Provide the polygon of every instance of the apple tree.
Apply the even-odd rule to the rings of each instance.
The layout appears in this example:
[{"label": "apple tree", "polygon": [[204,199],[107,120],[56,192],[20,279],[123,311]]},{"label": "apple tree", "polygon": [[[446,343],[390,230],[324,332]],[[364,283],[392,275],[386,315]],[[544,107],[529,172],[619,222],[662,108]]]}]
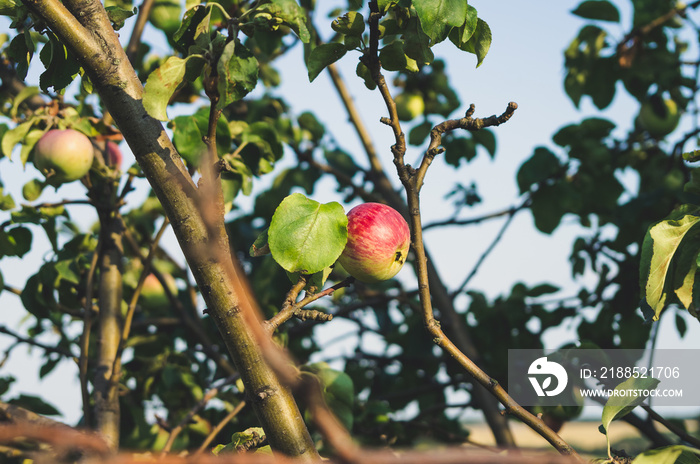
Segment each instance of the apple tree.
[{"label": "apple tree", "polygon": [[[583,1],[572,13],[589,21],[566,49],[565,89],[575,105],[587,97],[602,111],[612,102],[619,84],[642,104],[637,124],[619,141],[614,123],[600,117],[564,127],[552,138],[560,153],[541,146],[518,169],[516,206],[494,216],[464,219],[463,212],[481,201],[477,183],[452,187],[454,214],[442,224],[423,225],[420,193],[433,162],[460,168],[479,156],[496,157],[496,128],[516,114],[517,104],[503,100],[501,115],[488,116],[460,101],[434,45],[445,44],[467,53],[477,68],[487,57],[492,38],[488,24],[466,0],[352,1],[329,4],[304,0],[193,2],[176,1],[2,0],[0,13],[9,18],[11,33],[2,36],[0,148],[5,162],[37,167],[37,177],[22,180],[21,199],[3,187],[0,250],[5,260],[30,255],[41,235],[48,247],[27,282],[16,282],[3,266],[4,291],[14,293],[27,313],[24,334],[3,326],[3,333],[42,352],[41,378],[73,358],[83,406],[80,428],[97,432],[88,445],[75,439],[71,452],[107,454],[120,450],[227,454],[254,449],[313,462],[321,455],[354,462],[374,462],[373,447],[414,447],[420,442],[463,444],[469,433],[449,410],[451,391],[469,392],[461,409],[481,410],[498,446],[515,447],[509,418],[517,418],[541,434],[561,455],[580,457],[556,432],[566,418],[534,413],[515,403],[505,391],[507,352],[492,347],[541,348],[546,330],[574,323],[578,340],[603,347],[644,347],[651,334],[639,309],[639,255],[642,259],[642,276],[682,283],[677,296],[690,312],[696,256],[691,232],[683,242],[681,264],[659,271],[654,260],[680,245],[669,233],[693,231],[693,209],[647,230],[679,203],[694,203],[689,167],[681,156],[693,133],[670,145],[675,127],[694,98],[697,81],[680,65],[692,48],[683,46],[684,16],[697,6],[634,0],[634,19],[623,42],[612,43],[604,25],[622,22],[617,7],[609,1]],[[594,274],[599,282],[593,290],[582,283],[574,298],[547,299],[560,290],[554,285],[503,284],[503,296],[492,300],[468,284],[478,265],[457,288],[450,288],[432,259],[422,232],[428,227],[471,225],[496,217],[511,218],[529,210],[539,231],[553,233],[565,216],[577,218],[584,232],[571,246],[572,275]],[[351,155],[339,135],[310,111],[297,114],[275,91],[286,74],[278,63],[295,55],[313,83],[323,72],[329,76],[365,153]],[[3,410],[19,434],[66,449],[55,434],[40,434],[46,424],[29,411],[50,416],[56,409],[42,398],[8,393],[14,378],[6,374],[0,382]],[[378,146],[358,112],[336,62],[353,62],[354,80],[376,95],[378,126],[393,138],[390,146]],[[335,318],[355,325],[359,341],[343,359],[328,359],[318,336]],[[393,232],[391,245],[350,207],[392,208],[373,221]],[[663,285],[664,293],[645,297],[657,316],[674,299]],[[627,193],[618,176],[634,171],[640,188]],[[671,444],[638,421],[640,429],[659,446]],[[175,253],[162,242],[171,229],[179,246]],[[395,277],[405,260],[413,270],[412,279]],[[360,342],[367,336],[380,340],[380,350]],[[26,449],[8,450],[8,458],[24,459]],[[419,411],[406,420],[396,413],[411,407]],[[331,183],[333,192],[324,200],[317,193]],[[420,153],[415,165],[408,164],[407,152]],[[586,308],[596,311],[593,321],[580,315]],[[70,146],[89,139],[91,150]],[[486,257],[501,235],[484,247]],[[51,140],[58,130],[69,138]],[[614,239],[601,233],[614,227]]]}]

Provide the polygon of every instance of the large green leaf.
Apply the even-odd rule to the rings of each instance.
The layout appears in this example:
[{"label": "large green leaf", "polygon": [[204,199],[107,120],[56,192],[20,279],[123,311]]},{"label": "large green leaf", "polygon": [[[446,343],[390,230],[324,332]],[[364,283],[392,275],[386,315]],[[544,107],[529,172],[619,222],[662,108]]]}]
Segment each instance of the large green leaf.
[{"label": "large green leaf", "polygon": [[271,0],[270,2],[260,5],[256,10],[261,13],[268,13],[274,17],[279,18],[283,23],[292,29],[303,43],[308,43],[310,39],[310,34],[306,23],[307,19],[305,10],[294,0]]},{"label": "large green leaf", "polygon": [[171,97],[184,81],[186,70],[186,66],[187,60],[174,56],[167,59],[165,63],[150,74],[147,80],[143,96],[143,104],[147,112],[153,117],[159,120],[164,121],[168,120],[167,111],[167,107]]},{"label": "large green leaf", "polygon": [[308,56],[307,64],[309,80],[311,82],[319,75],[321,71],[331,64],[343,57],[347,50],[344,44],[338,43],[326,43],[315,47]]},{"label": "large green leaf", "polygon": [[247,48],[238,40],[228,42],[224,49],[217,64],[219,79],[218,83],[219,99],[217,103],[217,108],[221,109],[233,102],[241,99],[256,87],[258,77],[259,65],[257,60]]},{"label": "large green leaf", "polygon": [[698,456],[700,453],[699,449],[683,445],[673,445],[645,451],[637,456],[632,462],[632,464],[688,464],[700,462]]},{"label": "large green leaf", "polygon": [[143,106],[150,115],[161,121],[168,121],[167,107],[170,100],[175,92],[185,81],[185,75],[188,71],[187,64],[194,59],[201,63],[201,57],[197,55],[192,55],[184,59],[176,56],[172,56],[165,61],[161,66],[150,74],[147,79],[143,94]]},{"label": "large green leaf", "polygon": [[467,16],[468,0],[413,0],[412,3],[420,19],[422,29],[431,40],[433,44],[439,43],[446,38],[450,30],[454,27],[459,27],[463,25]]},{"label": "large green leaf", "polygon": [[347,241],[347,217],[342,206],[336,202],[321,204],[297,192],[285,198],[280,204],[273,215],[268,232],[268,242],[271,253],[276,262],[289,272],[302,272],[306,274],[316,273],[333,264],[341,254]]},{"label": "large green leaf", "polygon": [[608,447],[608,452],[610,455],[610,445],[609,428],[612,421],[625,416],[642,403],[647,397],[637,393],[640,391],[655,389],[660,382],[659,379],[648,377],[631,377],[620,384],[613,390],[617,393],[610,396],[603,409],[602,416],[602,430],[606,436]]},{"label": "large green leaf", "polygon": [[[654,321],[658,319],[667,301],[669,283],[674,281],[671,267],[683,241],[689,237],[689,233],[697,234],[700,230],[696,227],[700,221],[700,211],[691,210],[684,208],[673,213],[670,218],[652,225],[647,232],[642,246],[640,270],[640,287],[642,291],[642,297],[654,312]],[[687,292],[688,283],[686,277],[693,267],[692,261],[684,260],[680,261],[687,263],[685,273],[680,269],[682,276],[681,293]],[[685,253],[694,253],[693,256],[697,256],[698,250],[684,250]],[[688,299],[683,296],[683,301]]]}]

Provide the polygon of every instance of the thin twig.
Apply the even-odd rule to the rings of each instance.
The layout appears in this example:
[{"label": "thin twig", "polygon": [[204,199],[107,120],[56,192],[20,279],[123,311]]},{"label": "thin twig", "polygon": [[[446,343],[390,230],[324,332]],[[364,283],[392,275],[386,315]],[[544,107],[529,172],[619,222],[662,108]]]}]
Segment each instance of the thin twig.
[{"label": "thin twig", "polygon": [[55,353],[65,357],[70,358],[74,357],[72,353],[68,350],[58,347],[50,346],[37,341],[31,338],[24,337],[14,332],[8,328],[4,326],[0,326],[0,332],[10,336],[16,339],[17,341],[31,345],[42,349],[48,353]]},{"label": "thin twig", "polygon": [[205,451],[209,447],[211,443],[226,425],[237,416],[240,411],[244,408],[246,404],[245,401],[241,401],[214,427],[197,450],[192,456],[196,456]]}]

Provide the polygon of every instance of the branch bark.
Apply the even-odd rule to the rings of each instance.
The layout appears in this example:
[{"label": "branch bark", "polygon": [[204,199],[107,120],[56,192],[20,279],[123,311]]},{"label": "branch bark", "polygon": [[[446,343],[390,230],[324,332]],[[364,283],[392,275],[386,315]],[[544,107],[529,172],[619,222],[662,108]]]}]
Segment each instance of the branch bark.
[{"label": "branch bark", "polygon": [[207,306],[207,312],[213,318],[240,373],[251,403],[274,450],[307,461],[318,460],[318,454],[290,391],[280,380],[266,360],[257,335],[263,332],[254,303],[249,296],[241,293],[245,285],[232,257],[223,224],[223,215],[218,223],[209,227],[200,213],[199,193],[161,123],[147,114],[142,103],[143,87],[115,35],[102,5],[97,0],[70,0],[63,4],[56,0],[22,0],[30,9],[43,18],[48,26],[78,57],[107,109],[120,129],[171,222],[176,236]]}]

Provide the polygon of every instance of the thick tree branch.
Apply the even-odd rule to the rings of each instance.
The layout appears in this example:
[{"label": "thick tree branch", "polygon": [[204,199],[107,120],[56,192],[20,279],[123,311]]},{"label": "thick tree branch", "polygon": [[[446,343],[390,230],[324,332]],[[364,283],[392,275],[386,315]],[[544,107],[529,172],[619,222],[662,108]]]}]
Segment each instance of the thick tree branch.
[{"label": "thick tree branch", "polygon": [[57,0],[26,0],[25,5],[44,19],[47,25],[78,57],[106,107],[116,122],[173,225],[173,229],[206,304],[238,368],[254,409],[274,450],[306,461],[315,460],[318,455],[294,399],[267,362],[260,343],[262,330],[254,301],[246,293],[241,293],[246,287],[241,280],[243,275],[233,262],[223,224],[223,217],[212,230],[201,215],[199,194],[161,123],[147,114],[141,101],[143,88],[111,27],[105,11],[97,0],[66,2],[73,15]]}]

